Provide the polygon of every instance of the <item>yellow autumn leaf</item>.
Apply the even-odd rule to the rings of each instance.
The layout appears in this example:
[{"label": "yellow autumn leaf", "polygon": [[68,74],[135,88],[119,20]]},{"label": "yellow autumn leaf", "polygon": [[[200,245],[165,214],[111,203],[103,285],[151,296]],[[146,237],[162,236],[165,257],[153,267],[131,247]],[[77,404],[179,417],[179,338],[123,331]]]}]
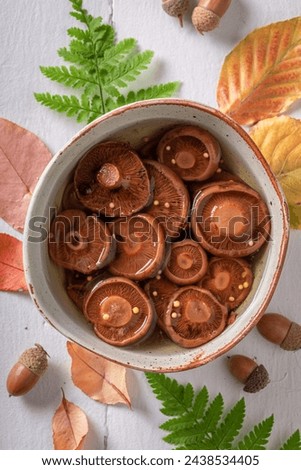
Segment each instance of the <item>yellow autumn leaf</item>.
[{"label": "yellow autumn leaf", "polygon": [[286,110],[292,103],[301,98],[301,16],[289,20],[273,23],[255,30],[245,37],[226,58],[222,67],[217,90],[217,100],[220,110],[228,115],[241,124],[246,125],[251,125],[263,119],[278,115]]},{"label": "yellow autumn leaf", "polygon": [[287,116],[282,116],[262,120],[251,129],[250,134],[252,138],[263,154],[281,185],[285,193],[290,208],[291,218],[291,224],[293,228],[301,228],[301,137],[301,121]]}]

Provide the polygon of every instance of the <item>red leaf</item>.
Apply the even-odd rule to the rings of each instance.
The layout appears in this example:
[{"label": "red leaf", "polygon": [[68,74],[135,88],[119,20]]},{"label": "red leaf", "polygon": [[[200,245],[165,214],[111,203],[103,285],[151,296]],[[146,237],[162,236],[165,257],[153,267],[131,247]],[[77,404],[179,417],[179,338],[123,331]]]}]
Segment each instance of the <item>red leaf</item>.
[{"label": "red leaf", "polygon": [[23,232],[25,217],[32,193],[37,182],[43,170],[51,158],[51,154],[43,142],[38,137],[27,130],[10,121],[0,118],[0,172],[1,176],[0,195],[0,216],[17,230]]},{"label": "red leaf", "polygon": [[0,290],[7,291],[26,291],[28,290],[25,282],[22,259],[22,242],[15,238],[5,233],[0,233]]}]

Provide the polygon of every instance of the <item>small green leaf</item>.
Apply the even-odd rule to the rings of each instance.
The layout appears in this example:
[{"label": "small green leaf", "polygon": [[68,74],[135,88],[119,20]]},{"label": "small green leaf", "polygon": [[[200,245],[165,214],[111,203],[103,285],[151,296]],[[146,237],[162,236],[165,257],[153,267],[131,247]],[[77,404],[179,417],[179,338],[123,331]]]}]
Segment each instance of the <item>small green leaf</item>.
[{"label": "small green leaf", "polygon": [[193,412],[195,416],[196,419],[202,418],[208,403],[209,399],[209,393],[207,388],[205,387],[204,386],[196,396],[195,399],[193,406]]},{"label": "small green leaf", "polygon": [[286,441],[281,447],[280,450],[301,450],[301,440],[300,431],[298,430],[296,430]]},{"label": "small green leaf", "polygon": [[147,67],[150,63],[153,57],[153,52],[148,50],[141,53],[137,54],[133,57],[125,62],[121,62],[117,67],[111,69],[104,81],[104,88],[114,85],[116,87],[122,88],[127,86],[127,83],[134,81],[136,77],[140,75],[142,71],[147,69]]},{"label": "small green leaf", "polygon": [[241,450],[265,450],[273,427],[274,419],[272,414],[270,417],[264,420],[260,423],[254,426],[254,427],[248,434],[244,436],[242,440],[237,444],[237,448]]}]

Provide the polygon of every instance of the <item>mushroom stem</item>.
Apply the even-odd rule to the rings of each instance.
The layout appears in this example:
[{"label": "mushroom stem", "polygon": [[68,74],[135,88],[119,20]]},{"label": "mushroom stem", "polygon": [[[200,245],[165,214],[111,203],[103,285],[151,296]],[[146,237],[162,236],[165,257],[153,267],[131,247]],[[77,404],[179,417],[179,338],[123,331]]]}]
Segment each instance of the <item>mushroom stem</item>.
[{"label": "mushroom stem", "polygon": [[121,186],[122,182],[122,177],[117,166],[111,163],[104,163],[98,172],[96,177],[99,184],[108,189],[116,189]]}]

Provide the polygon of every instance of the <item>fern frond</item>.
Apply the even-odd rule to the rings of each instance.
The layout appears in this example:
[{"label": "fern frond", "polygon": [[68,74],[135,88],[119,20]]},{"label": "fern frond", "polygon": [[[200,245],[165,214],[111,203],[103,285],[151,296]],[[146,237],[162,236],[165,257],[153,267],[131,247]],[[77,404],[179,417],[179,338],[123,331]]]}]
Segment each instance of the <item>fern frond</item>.
[{"label": "fern frond", "polygon": [[232,447],[234,439],[239,433],[243,426],[245,415],[245,402],[243,398],[234,405],[234,406],[228,413],[216,429],[216,430],[212,432],[211,437],[205,440],[204,443],[211,447],[209,448],[224,449],[229,449]]},{"label": "fern frond", "polygon": [[270,417],[264,420],[260,423],[254,426],[254,428],[246,435],[238,443],[236,447],[241,450],[265,450],[274,424],[274,418],[272,414]]},{"label": "fern frond", "polygon": [[119,64],[119,62],[125,58],[129,54],[134,51],[137,46],[137,41],[132,38],[128,38],[121,41],[109,48],[104,51],[103,60],[99,63],[100,69],[105,69],[108,67],[113,67]]},{"label": "fern frond", "polygon": [[206,408],[209,401],[209,394],[208,389],[204,386],[198,393],[195,398],[193,406],[193,413],[195,417],[195,419],[199,419],[202,418]]},{"label": "fern frond", "polygon": [[76,89],[85,87],[88,84],[93,86],[94,89],[96,85],[97,87],[97,82],[91,74],[87,74],[84,70],[74,66],[70,66],[68,69],[66,66],[55,66],[45,67],[41,66],[40,69],[43,74],[44,75],[51,80]]},{"label": "fern frond", "polygon": [[281,447],[280,450],[301,450],[301,440],[300,431],[298,430],[296,430],[285,442]]},{"label": "fern frond", "polygon": [[109,70],[104,78],[103,83],[104,89],[108,88],[113,85],[113,86],[121,88],[126,87],[128,83],[133,81],[140,75],[143,70],[146,70],[152,59],[154,54],[152,51],[148,50],[141,53],[136,54],[135,56],[128,60]]},{"label": "fern frond", "polygon": [[170,416],[179,416],[187,412],[186,399],[185,397],[191,393],[186,391],[187,387],[190,391],[192,386],[189,383],[186,387],[178,383],[175,379],[171,379],[163,374],[147,373],[146,372],[146,376],[149,383],[158,399],[163,402],[163,407],[160,411],[165,415]]},{"label": "fern frond", "polygon": [[179,86],[179,82],[174,82],[157,85],[136,91],[128,92],[124,97],[120,90],[129,86],[143,71],[147,69],[153,57],[153,52],[148,50],[140,53],[136,51],[137,43],[135,39],[129,37],[115,44],[115,30],[110,24],[104,24],[101,17],[93,17],[84,9],[82,0],[70,0],[72,8],[70,15],[81,23],[82,27],[72,26],[67,31],[70,38],[69,46],[58,49],[58,55],[66,62],[73,65],[41,67],[41,71],[46,77],[67,87],[83,90],[81,98],[55,95],[47,93],[35,93],[34,95],[38,102],[56,111],[63,112],[68,116],[75,116],[79,122],[85,121],[89,122],[99,116],[120,106],[140,100],[172,96]]}]

